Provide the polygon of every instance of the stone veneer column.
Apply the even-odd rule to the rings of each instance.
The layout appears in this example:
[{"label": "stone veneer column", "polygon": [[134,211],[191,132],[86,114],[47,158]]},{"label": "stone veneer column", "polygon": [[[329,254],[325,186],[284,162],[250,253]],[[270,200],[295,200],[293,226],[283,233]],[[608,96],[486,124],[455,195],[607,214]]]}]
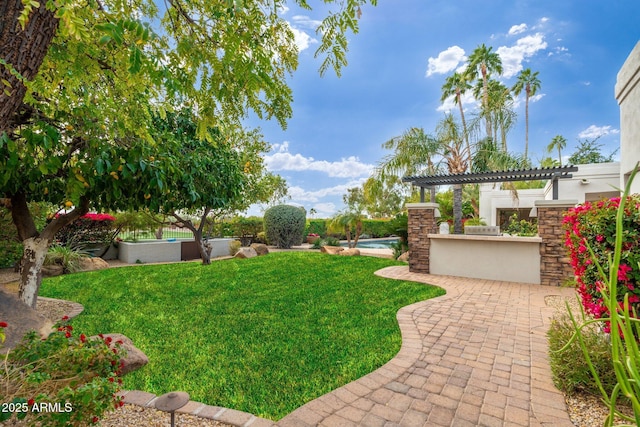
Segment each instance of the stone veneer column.
[{"label": "stone veneer column", "polygon": [[437,233],[437,228],[436,209],[440,206],[436,203],[414,203],[407,205],[408,213],[408,234],[409,258],[409,271],[417,273],[429,273],[429,263],[430,241],[427,235]]},{"label": "stone veneer column", "polygon": [[563,284],[574,276],[565,244],[564,230],[562,226],[562,222],[564,214],[568,209],[575,206],[578,202],[577,200],[542,200],[534,202],[537,211],[538,225],[538,235],[543,239],[540,248],[540,277],[542,285],[553,286],[559,286]]}]

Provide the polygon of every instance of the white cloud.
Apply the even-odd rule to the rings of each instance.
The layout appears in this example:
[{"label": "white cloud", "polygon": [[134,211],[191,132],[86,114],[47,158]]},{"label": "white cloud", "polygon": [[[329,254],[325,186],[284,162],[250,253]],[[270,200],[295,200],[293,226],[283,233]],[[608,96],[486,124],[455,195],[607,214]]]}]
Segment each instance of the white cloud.
[{"label": "white cloud", "polygon": [[529,102],[532,103],[538,102],[540,100],[546,95],[544,94],[537,94],[530,97]]},{"label": "white cloud", "polygon": [[321,25],[322,21],[312,19],[307,16],[303,15],[296,15],[291,18],[296,27],[306,28],[315,31]]},{"label": "white cloud", "polygon": [[339,196],[346,194],[348,189],[355,187],[360,187],[367,180],[365,178],[355,180],[351,180],[343,184],[311,191],[303,189],[302,187],[296,186],[289,187],[289,193],[292,201],[303,202],[310,202],[315,203],[326,197]]},{"label": "white cloud", "polygon": [[374,165],[361,162],[356,156],[350,156],[339,161],[330,162],[325,160],[316,160],[311,157],[306,157],[298,153],[293,154],[288,151],[288,142],[281,144],[274,144],[274,153],[265,156],[265,163],[268,169],[272,171],[312,171],[325,172],[329,177],[344,178],[369,177],[375,167]]},{"label": "white cloud", "polygon": [[621,132],[617,129],[614,128],[613,130],[611,126],[602,126],[600,127],[595,125],[591,125],[586,129],[579,133],[578,136],[580,138],[593,139],[611,134],[618,134]]},{"label": "white cloud", "polygon": [[313,38],[303,31],[292,27],[292,31],[294,35],[294,40],[299,52],[301,52],[309,47],[313,43],[317,43],[317,40]]},{"label": "white cloud", "polygon": [[[312,206],[316,211],[314,217],[321,218],[326,218],[331,216],[336,213],[337,209],[335,203],[316,203]],[[306,214],[309,216],[309,213]]]},{"label": "white cloud", "polygon": [[444,51],[440,52],[437,58],[430,57],[428,60],[428,66],[426,74],[426,78],[434,74],[443,74],[455,69],[462,63],[463,63],[467,60],[464,50],[458,46],[452,46]]},{"label": "white cloud", "polygon": [[518,40],[514,46],[510,47],[502,46],[498,48],[496,52],[498,53],[502,61],[503,69],[503,75],[505,78],[509,78],[515,75],[523,69],[522,62],[526,59],[532,56],[540,50],[546,49],[547,44],[544,40],[544,35],[540,33],[536,33],[535,35],[526,36]]},{"label": "white cloud", "polygon": [[523,23],[522,24],[516,25],[514,25],[509,29],[508,34],[511,35],[516,35],[522,33],[527,30],[528,27],[527,24]]}]

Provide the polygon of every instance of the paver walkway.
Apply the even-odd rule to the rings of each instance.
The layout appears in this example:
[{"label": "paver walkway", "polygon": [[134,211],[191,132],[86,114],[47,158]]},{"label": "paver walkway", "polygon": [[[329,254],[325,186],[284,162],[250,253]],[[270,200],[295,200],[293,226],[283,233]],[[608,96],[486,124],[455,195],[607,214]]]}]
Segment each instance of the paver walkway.
[{"label": "paver walkway", "polygon": [[400,310],[398,315],[403,341],[402,348],[395,358],[374,372],[304,405],[278,422],[281,427],[328,426],[555,426],[572,426],[566,408],[563,396],[553,385],[548,363],[546,333],[554,309],[545,303],[546,297],[555,295],[570,297],[575,292],[571,289],[410,273],[408,267],[396,266],[377,271],[380,276],[432,284],[446,288],[447,295],[411,305]]}]

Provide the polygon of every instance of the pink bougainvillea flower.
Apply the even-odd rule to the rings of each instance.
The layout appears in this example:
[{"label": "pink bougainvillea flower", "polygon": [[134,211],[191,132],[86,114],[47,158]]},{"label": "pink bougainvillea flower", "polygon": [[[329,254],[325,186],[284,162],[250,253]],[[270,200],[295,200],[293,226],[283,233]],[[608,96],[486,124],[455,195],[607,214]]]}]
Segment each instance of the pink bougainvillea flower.
[{"label": "pink bougainvillea flower", "polygon": [[618,280],[624,282],[625,282],[629,280],[628,275],[628,273],[633,269],[629,266],[621,263],[619,266],[618,271]]}]

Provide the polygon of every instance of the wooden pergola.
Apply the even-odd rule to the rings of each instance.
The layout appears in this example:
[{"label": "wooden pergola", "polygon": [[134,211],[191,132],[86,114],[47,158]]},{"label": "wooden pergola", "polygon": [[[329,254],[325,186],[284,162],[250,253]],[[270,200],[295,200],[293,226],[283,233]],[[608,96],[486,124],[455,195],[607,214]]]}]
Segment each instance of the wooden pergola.
[{"label": "wooden pergola", "polygon": [[559,167],[545,168],[538,168],[472,173],[465,173],[442,175],[406,176],[402,178],[402,182],[410,182],[414,186],[420,187],[420,201],[425,202],[424,189],[442,185],[489,183],[538,180],[551,180],[553,189],[553,200],[558,200],[558,180],[563,179],[572,178],[571,172],[579,171],[577,166],[568,165]]}]

